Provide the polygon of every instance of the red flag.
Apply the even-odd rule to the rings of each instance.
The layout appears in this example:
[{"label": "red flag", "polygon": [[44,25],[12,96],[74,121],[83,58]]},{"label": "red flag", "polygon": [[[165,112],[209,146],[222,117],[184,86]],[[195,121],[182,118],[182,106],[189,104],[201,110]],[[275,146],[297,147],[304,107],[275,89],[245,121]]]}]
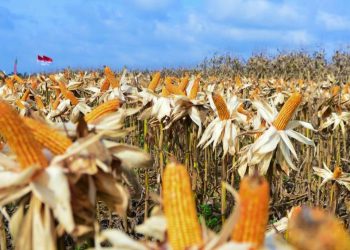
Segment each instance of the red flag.
[{"label": "red flag", "polygon": [[42,55],[38,55],[37,58],[38,62],[39,62],[43,65],[47,65],[53,62],[53,59],[47,56],[44,55],[40,56]]},{"label": "red flag", "polygon": [[50,61],[50,63],[53,62],[52,58],[51,58],[47,56],[43,55],[43,59],[44,61],[49,63]]}]

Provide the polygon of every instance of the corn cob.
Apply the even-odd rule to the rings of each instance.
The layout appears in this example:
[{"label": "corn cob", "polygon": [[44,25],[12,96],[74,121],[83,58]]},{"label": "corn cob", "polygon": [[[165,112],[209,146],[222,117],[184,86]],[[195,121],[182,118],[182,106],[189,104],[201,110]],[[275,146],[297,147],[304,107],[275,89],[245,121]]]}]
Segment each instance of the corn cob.
[{"label": "corn cob", "polygon": [[42,151],[41,145],[35,140],[33,135],[28,127],[22,120],[15,110],[7,103],[3,101],[0,101],[0,133],[7,141],[7,143],[11,149],[16,155],[20,165],[23,169],[32,165],[38,165],[42,167],[47,167],[47,161]]},{"label": "corn cob", "polygon": [[62,94],[66,99],[70,100],[70,101],[73,105],[77,105],[79,102],[79,100],[75,97],[73,93],[66,88],[65,84],[60,81],[58,82],[60,90]]},{"label": "corn cob", "polygon": [[242,104],[241,103],[237,109],[237,113],[238,112],[247,116],[247,117],[251,117],[251,116],[250,112],[244,109],[244,105]]},{"label": "corn cob", "polygon": [[58,81],[56,79],[53,75],[49,75],[49,79],[50,79],[53,85],[58,85]]},{"label": "corn cob", "polygon": [[167,90],[165,86],[163,86],[161,96],[166,97],[170,95],[169,91]]},{"label": "corn cob", "polygon": [[109,67],[107,65],[104,70],[106,77],[108,81],[112,87],[112,88],[116,88],[119,87],[119,81],[116,79],[115,75]]},{"label": "corn cob", "polygon": [[268,220],[269,196],[269,185],[264,177],[253,175],[255,176],[251,176],[243,178],[240,184],[239,196],[240,198],[240,215],[231,235],[231,240],[238,242],[247,242],[252,243],[256,247],[261,247],[264,242],[265,232]]},{"label": "corn cob", "polygon": [[320,209],[314,208],[303,207],[299,213],[289,220],[288,227],[288,240],[296,249],[309,250],[341,250],[350,249],[350,236],[339,220],[332,215],[325,212]]},{"label": "corn cob", "polygon": [[160,81],[160,76],[161,76],[160,72],[156,72],[153,76],[151,82],[149,83],[148,88],[149,90],[154,91],[157,87]]},{"label": "corn cob", "polygon": [[187,86],[189,82],[189,76],[187,75],[185,75],[181,80],[179,87],[180,90],[184,92],[185,92]]},{"label": "corn cob", "polygon": [[342,174],[342,168],[338,166],[336,166],[333,172],[333,177],[334,179],[338,179]]},{"label": "corn cob", "polygon": [[217,110],[220,120],[226,120],[230,118],[230,114],[227,107],[226,103],[222,96],[219,94],[213,94],[213,101]]},{"label": "corn cob", "polygon": [[195,203],[191,188],[190,178],[185,166],[177,163],[169,163],[165,168],[163,180],[163,190],[162,192],[163,196],[164,212],[167,222],[169,242],[173,250],[183,250],[193,246],[200,246],[202,242],[201,230],[197,215]]},{"label": "corn cob", "polygon": [[302,100],[302,95],[299,93],[293,93],[288,99],[280,111],[276,119],[274,120],[273,125],[277,130],[284,130],[292,117],[295,111],[301,102]]},{"label": "corn cob", "polygon": [[165,86],[167,91],[171,94],[177,95],[181,95],[184,96],[185,94],[184,92],[179,89],[179,87],[178,87],[173,84],[172,83],[172,79],[169,77],[168,76],[165,80]]},{"label": "corn cob", "polygon": [[30,89],[27,89],[21,98],[21,101],[27,101],[28,98],[30,93]]},{"label": "corn cob", "polygon": [[16,82],[20,84],[24,84],[24,80],[22,78],[15,74],[13,77],[13,78]]},{"label": "corn cob", "polygon": [[6,77],[5,82],[8,88],[12,90],[13,92],[14,90],[14,84],[12,78],[7,78]]},{"label": "corn cob", "polygon": [[243,85],[240,77],[239,76],[235,76],[235,86],[238,87],[242,87],[242,85]]},{"label": "corn cob", "polygon": [[331,93],[333,97],[337,95],[340,91],[340,86],[336,85],[337,86],[333,86],[331,89]]},{"label": "corn cob", "polygon": [[39,83],[38,84],[38,80],[34,77],[32,77],[31,80],[31,87],[32,89],[36,89],[37,88]]},{"label": "corn cob", "polygon": [[26,109],[25,108],[25,107],[21,100],[16,100],[15,103],[18,108],[22,110]]},{"label": "corn cob", "polygon": [[102,93],[107,91],[109,89],[110,85],[109,81],[106,79],[105,79],[100,88],[100,92]]},{"label": "corn cob", "polygon": [[72,143],[72,142],[69,138],[62,134],[45,124],[39,121],[32,119],[33,118],[24,117],[23,120],[26,125],[30,128],[33,135],[35,139],[36,140],[40,143],[42,147],[49,149],[52,153],[56,155],[63,154],[66,150]]},{"label": "corn cob", "polygon": [[120,100],[116,99],[112,99],[114,100],[110,100],[102,104],[101,104],[95,108],[89,113],[85,115],[85,121],[88,123],[94,122],[96,120],[101,117],[101,116],[110,112],[116,111],[120,106],[121,104]]},{"label": "corn cob", "polygon": [[52,104],[52,109],[55,110],[56,110],[58,106],[60,103],[60,95],[57,95],[55,100]]},{"label": "corn cob", "polygon": [[40,96],[39,95],[35,95],[35,101],[38,109],[40,110],[45,109],[45,105],[44,105]]},{"label": "corn cob", "polygon": [[197,95],[199,88],[200,79],[201,78],[197,77],[194,82],[190,92],[189,99],[192,100],[196,98],[197,96]]}]

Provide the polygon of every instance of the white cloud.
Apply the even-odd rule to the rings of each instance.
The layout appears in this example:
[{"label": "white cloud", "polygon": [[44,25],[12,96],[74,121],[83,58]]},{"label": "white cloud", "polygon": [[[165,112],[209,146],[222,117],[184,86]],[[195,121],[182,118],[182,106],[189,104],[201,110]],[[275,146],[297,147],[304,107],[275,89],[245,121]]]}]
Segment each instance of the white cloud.
[{"label": "white cloud", "polygon": [[319,11],[317,16],[317,20],[327,28],[325,29],[332,30],[346,30],[350,28],[350,20],[347,18],[339,15],[331,14],[323,11]]}]

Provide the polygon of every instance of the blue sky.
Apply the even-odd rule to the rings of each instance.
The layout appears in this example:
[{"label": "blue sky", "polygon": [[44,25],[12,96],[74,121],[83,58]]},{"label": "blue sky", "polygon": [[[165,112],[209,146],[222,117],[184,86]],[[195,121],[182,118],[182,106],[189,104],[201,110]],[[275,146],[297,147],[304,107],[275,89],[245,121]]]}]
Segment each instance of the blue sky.
[{"label": "blue sky", "polygon": [[[124,65],[131,68],[148,68],[153,69],[165,67],[190,66],[198,64],[203,58],[211,56],[215,53],[228,53],[245,58],[256,52],[274,53],[278,50],[290,50],[302,48],[311,51],[324,48],[329,56],[335,49],[346,49],[350,39],[350,2],[346,0],[339,1],[325,0],[288,0],[282,1],[248,0],[119,0],[8,0],[0,2],[0,68],[8,72],[12,72],[14,59],[18,58],[18,72],[31,72],[60,69],[69,66],[73,67],[93,68],[109,65],[115,69],[120,69]],[[36,54],[44,54],[53,58],[55,63],[44,68],[36,62]]]}]

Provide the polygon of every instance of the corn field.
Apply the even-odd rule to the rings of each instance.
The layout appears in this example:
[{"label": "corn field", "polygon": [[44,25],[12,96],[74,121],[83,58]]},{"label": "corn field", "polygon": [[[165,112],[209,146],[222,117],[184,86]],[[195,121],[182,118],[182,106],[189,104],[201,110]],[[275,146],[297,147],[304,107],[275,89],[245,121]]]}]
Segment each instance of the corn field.
[{"label": "corn field", "polygon": [[311,58],[301,53],[277,56],[273,59],[260,55],[250,58],[245,65],[235,58],[215,56],[194,69],[166,69],[159,71],[114,71],[108,66],[100,70],[65,70],[26,76],[0,74],[0,249],[123,249],[127,250],[186,249],[294,249],[298,250],[319,249],[350,249],[350,172],[349,162],[350,80],[350,64],[347,56],[339,52],[333,56],[333,63],[328,65],[321,53]]}]

